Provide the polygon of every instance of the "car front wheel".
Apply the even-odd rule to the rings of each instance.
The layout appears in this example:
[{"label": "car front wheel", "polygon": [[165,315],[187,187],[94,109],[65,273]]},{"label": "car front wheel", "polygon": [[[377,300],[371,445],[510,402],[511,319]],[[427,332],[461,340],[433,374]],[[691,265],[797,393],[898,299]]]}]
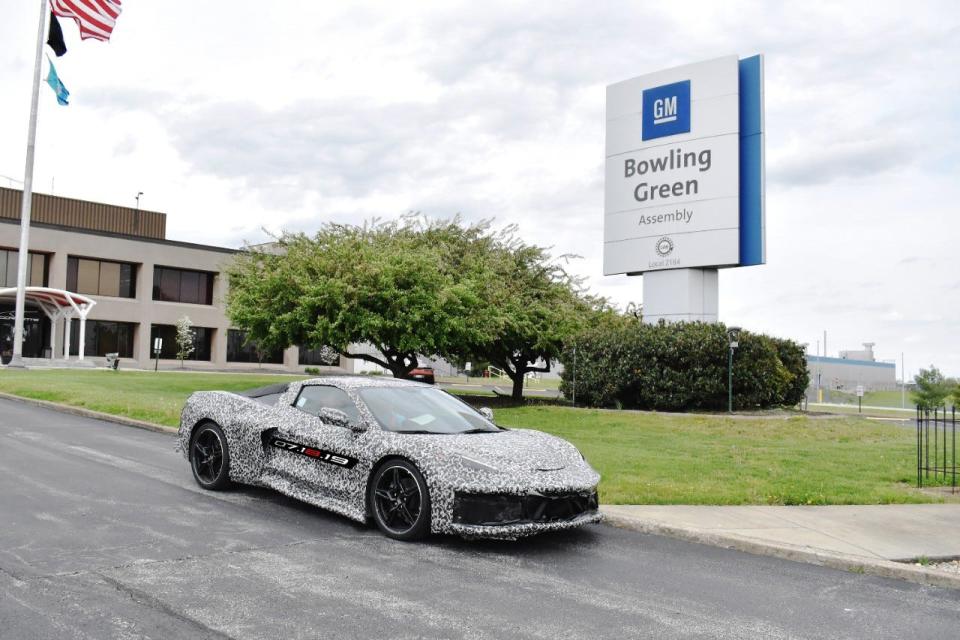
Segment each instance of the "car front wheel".
[{"label": "car front wheel", "polygon": [[369,488],[369,500],[374,520],[381,531],[391,538],[407,541],[421,539],[429,533],[431,504],[426,482],[418,469],[410,462],[400,459],[394,459],[380,466],[375,473]]}]

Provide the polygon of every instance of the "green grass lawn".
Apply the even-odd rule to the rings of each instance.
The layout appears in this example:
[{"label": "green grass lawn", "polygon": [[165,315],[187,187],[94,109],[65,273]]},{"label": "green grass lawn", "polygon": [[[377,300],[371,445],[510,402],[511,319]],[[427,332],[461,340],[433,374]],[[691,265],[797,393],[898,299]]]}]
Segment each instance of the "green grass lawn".
[{"label": "green grass lawn", "polygon": [[58,369],[10,370],[0,370],[0,391],[29,398],[52,401],[171,426],[178,426],[180,413],[186,399],[192,392],[202,390],[219,390],[238,391],[301,378],[271,374],[227,374],[165,371],[158,372]]},{"label": "green grass lawn", "polygon": [[[862,504],[936,501],[910,488],[915,474],[913,430],[853,417],[768,416],[726,417],[577,409],[558,405],[495,409],[498,422],[506,426],[540,429],[571,440],[602,475],[601,500],[607,503],[665,504]],[[85,370],[0,370],[0,391],[37,399],[50,400],[176,427],[183,401],[192,391],[212,389],[241,390],[293,378],[275,375]]]},{"label": "green grass lawn", "polygon": [[635,504],[869,504],[931,501],[909,487],[915,476],[914,431],[856,418],[691,416],[542,406],[497,410],[497,421],[506,426],[537,428],[573,441],[602,475],[601,500],[606,503]]}]

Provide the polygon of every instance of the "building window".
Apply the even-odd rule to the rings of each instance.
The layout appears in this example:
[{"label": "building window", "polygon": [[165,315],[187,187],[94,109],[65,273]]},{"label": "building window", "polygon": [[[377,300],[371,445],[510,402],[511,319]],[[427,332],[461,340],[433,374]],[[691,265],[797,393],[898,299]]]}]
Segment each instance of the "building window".
[{"label": "building window", "polygon": [[[153,345],[157,337],[163,339],[160,359],[176,359],[179,348],[176,341],[177,330],[175,325],[151,325],[150,350],[151,357],[155,357],[153,350]],[[194,336],[193,345],[195,350],[185,359],[196,361],[210,361],[212,337],[214,329],[194,326],[192,330]]]},{"label": "building window", "polygon": [[[19,250],[0,249],[0,287],[17,287]],[[29,259],[26,286],[33,286],[46,287],[48,280],[48,256],[44,254],[29,252]]]},{"label": "building window", "polygon": [[331,347],[326,346],[314,348],[308,348],[301,346],[299,348],[299,357],[298,361],[300,365],[327,366],[339,366],[340,360],[339,353]]},{"label": "building window", "polygon": [[212,298],[214,273],[156,266],[154,270],[153,293],[153,300],[208,305],[212,305]]},{"label": "building window", "polygon": [[67,267],[67,289],[73,292],[85,294],[129,298],[136,298],[135,284],[136,264],[68,256]]},{"label": "building window", "polygon": [[276,349],[259,351],[255,340],[245,344],[247,333],[241,330],[229,329],[227,340],[227,362],[234,362],[283,364],[283,349]]},{"label": "building window", "polygon": [[[120,357],[133,358],[133,339],[136,325],[132,323],[97,320],[87,320],[85,330],[85,356],[104,356],[108,353],[118,353]],[[79,334],[80,320],[72,319],[70,329],[70,355],[79,355]]]}]

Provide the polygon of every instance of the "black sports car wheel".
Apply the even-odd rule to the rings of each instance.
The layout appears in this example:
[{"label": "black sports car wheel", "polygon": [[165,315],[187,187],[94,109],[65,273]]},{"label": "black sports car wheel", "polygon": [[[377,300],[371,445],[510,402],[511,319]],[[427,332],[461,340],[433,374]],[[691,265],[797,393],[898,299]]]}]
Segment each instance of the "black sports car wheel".
[{"label": "black sports car wheel", "polygon": [[414,540],[422,538],[429,532],[431,503],[427,486],[422,475],[416,467],[408,461],[399,459],[389,461],[377,470],[370,485],[370,504],[374,519],[379,529],[388,536],[400,540]]},{"label": "black sports car wheel", "polygon": [[220,427],[214,423],[206,423],[196,428],[191,441],[190,452],[190,461],[194,477],[200,486],[206,489],[217,490],[230,486],[229,474],[230,458],[226,439]]}]

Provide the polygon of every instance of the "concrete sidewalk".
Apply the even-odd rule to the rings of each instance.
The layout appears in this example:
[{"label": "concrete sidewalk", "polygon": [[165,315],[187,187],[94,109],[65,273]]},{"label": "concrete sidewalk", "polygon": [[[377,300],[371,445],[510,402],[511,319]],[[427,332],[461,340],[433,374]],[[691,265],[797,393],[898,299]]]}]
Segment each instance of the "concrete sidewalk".
[{"label": "concrete sidewalk", "polygon": [[915,564],[916,559],[941,560],[960,558],[960,504],[920,504],[914,505],[823,506],[665,506],[603,505],[602,510],[610,524],[644,532],[670,536],[696,542],[860,572],[905,579],[915,582],[960,588],[960,574]]}]

